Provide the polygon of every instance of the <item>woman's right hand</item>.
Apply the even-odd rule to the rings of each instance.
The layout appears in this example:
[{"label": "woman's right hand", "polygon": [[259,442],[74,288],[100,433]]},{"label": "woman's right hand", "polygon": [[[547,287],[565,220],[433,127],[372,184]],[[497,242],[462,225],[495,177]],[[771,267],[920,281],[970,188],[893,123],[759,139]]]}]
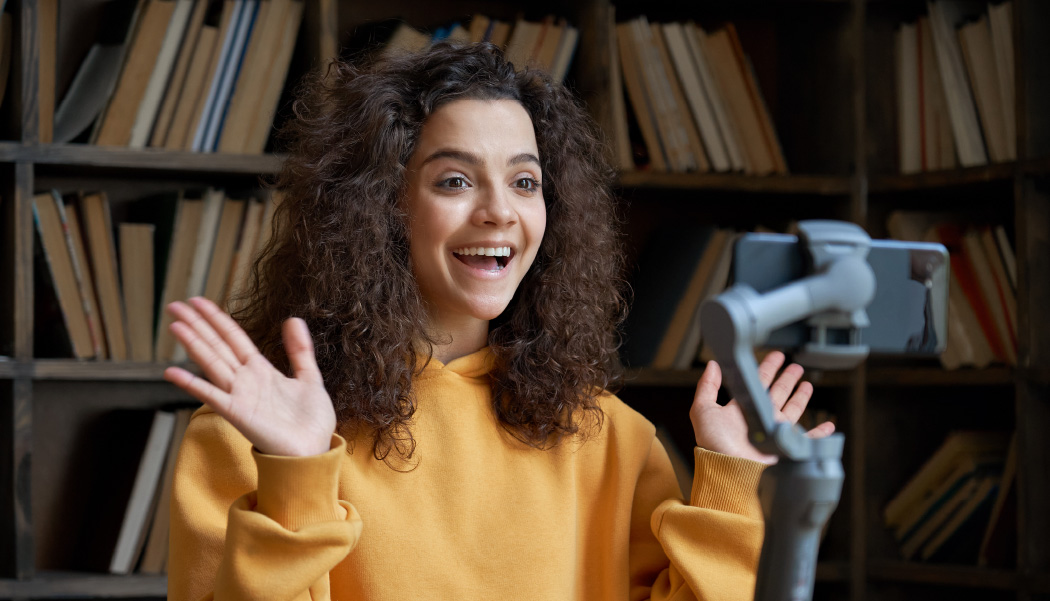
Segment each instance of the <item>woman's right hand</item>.
[{"label": "woman's right hand", "polygon": [[290,378],[278,371],[261,353],[239,325],[211,301],[197,297],[185,302],[174,302],[166,308],[176,318],[170,329],[193,361],[202,368],[207,381],[178,366],[165,369],[164,377],[210,407],[234,426],[263,454],[301,456],[320,454],[328,450],[336,424],[335,412],[316,362],[312,341],[305,322],[297,318],[287,319],[283,325],[283,340],[295,376]]}]

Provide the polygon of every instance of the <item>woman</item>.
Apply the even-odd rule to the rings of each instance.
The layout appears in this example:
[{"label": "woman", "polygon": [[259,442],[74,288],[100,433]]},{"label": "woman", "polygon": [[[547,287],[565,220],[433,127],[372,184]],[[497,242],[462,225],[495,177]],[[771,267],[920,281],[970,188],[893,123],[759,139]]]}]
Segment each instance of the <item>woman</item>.
[{"label": "woman", "polygon": [[[713,363],[701,379],[691,413],[697,438],[695,482],[689,504],[682,503],[668,458],[650,423],[608,392],[617,379],[616,330],[625,306],[617,289],[621,267],[606,166],[597,136],[585,113],[562,88],[537,72],[516,73],[493,47],[439,45],[425,52],[361,66],[337,64],[327,76],[308,85],[289,130],[291,155],[276,185],[283,191],[277,236],[261,259],[240,324],[201,298],[172,305],[173,331],[207,379],[170,367],[166,377],[208,405],[195,414],[180,450],[173,501],[169,599],[633,599],[750,598],[763,527],[754,492],[764,459],[748,443],[740,409],[714,402],[721,377]],[[797,419],[813,391],[792,365],[773,384],[771,393],[786,419]],[[761,366],[768,385],[784,359],[776,353]]]}]

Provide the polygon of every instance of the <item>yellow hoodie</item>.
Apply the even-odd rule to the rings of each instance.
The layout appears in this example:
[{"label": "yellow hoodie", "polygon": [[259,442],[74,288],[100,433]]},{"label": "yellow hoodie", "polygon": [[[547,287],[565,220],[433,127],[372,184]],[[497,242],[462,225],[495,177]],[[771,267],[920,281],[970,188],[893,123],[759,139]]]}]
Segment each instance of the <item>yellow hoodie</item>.
[{"label": "yellow hoodie", "polygon": [[334,434],[330,452],[301,458],[262,455],[226,421],[205,407],[194,415],[180,450],[174,482],[169,569],[169,599],[420,600],[751,599],[762,536],[762,517],[755,493],[762,465],[696,448],[694,482],[689,506],[682,502],[668,456],[647,420],[610,394],[600,400],[606,418],[601,431],[582,442],[567,441],[550,450],[537,450],[518,441],[498,424],[485,375],[492,364],[488,348],[443,365],[435,359],[413,383],[417,408],[411,429],[417,444],[414,469],[400,472],[374,459],[369,439],[350,445]]}]

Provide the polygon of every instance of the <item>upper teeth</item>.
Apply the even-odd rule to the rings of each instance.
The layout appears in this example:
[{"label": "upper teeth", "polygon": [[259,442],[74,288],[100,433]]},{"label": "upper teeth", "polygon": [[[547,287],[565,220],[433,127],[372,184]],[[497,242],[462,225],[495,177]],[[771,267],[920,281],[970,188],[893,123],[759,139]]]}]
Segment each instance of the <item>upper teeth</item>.
[{"label": "upper teeth", "polygon": [[460,255],[471,255],[494,256],[510,256],[510,247],[468,247],[466,248],[455,249],[453,252]]}]

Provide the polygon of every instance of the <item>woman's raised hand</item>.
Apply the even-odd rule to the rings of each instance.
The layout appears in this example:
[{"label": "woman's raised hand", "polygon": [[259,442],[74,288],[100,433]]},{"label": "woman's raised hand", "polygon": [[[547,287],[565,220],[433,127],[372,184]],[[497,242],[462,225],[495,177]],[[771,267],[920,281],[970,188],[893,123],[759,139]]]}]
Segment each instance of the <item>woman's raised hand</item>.
[{"label": "woman's raised hand", "polygon": [[[705,449],[771,464],[776,462],[776,456],[762,454],[750,443],[747,426],[742,410],[734,399],[724,406],[717,404],[717,395],[722,379],[720,367],[712,360],[701,376],[690,412],[697,445]],[[762,385],[768,389],[773,405],[775,420],[782,422],[797,423],[812,396],[813,388],[809,382],[799,382],[804,369],[796,364],[789,365],[777,378],[777,374],[785,360],[785,356],[777,350],[768,354],[759,365],[759,374]],[[815,438],[828,436],[835,431],[833,422],[823,422],[808,432],[809,436]]]},{"label": "woman's raised hand", "polygon": [[233,425],[263,454],[299,456],[319,454],[328,450],[336,424],[335,412],[316,362],[311,337],[304,321],[295,317],[283,323],[283,340],[294,374],[292,378],[286,377],[265,358],[238,324],[210,300],[195,297],[186,303],[174,302],[167,309],[176,318],[170,329],[186,349],[189,357],[202,368],[207,381],[178,366],[165,369],[165,378],[209,406]]}]

